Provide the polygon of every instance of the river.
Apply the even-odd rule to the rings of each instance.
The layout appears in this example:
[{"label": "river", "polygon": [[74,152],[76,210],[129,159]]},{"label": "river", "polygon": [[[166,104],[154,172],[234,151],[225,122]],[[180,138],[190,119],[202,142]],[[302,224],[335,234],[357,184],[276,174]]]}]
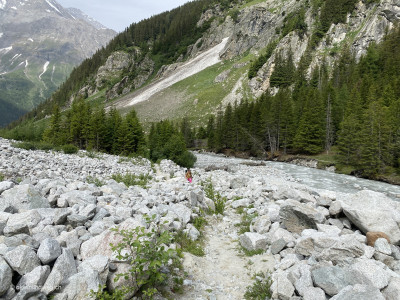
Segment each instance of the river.
[{"label": "river", "polygon": [[[291,181],[305,185],[316,190],[325,190],[340,193],[355,193],[363,189],[384,193],[393,200],[400,201],[400,186],[390,184],[378,181],[369,180],[347,175],[333,173],[328,171],[305,167],[287,163],[266,161],[249,160],[223,156],[209,153],[205,154],[196,153],[198,160],[195,166],[204,168],[208,166],[223,167],[228,166],[240,172],[253,172],[257,175],[268,177],[272,176],[289,178]],[[264,163],[265,167],[260,167],[252,168],[245,165],[249,163],[256,164]]]}]

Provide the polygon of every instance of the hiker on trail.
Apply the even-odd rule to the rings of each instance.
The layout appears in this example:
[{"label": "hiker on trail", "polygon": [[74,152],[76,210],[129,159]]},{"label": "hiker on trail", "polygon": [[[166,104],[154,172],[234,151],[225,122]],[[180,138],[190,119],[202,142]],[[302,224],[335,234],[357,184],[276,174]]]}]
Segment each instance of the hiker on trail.
[{"label": "hiker on trail", "polygon": [[185,175],[186,179],[191,183],[192,183],[192,177],[191,170],[189,169],[187,169]]}]

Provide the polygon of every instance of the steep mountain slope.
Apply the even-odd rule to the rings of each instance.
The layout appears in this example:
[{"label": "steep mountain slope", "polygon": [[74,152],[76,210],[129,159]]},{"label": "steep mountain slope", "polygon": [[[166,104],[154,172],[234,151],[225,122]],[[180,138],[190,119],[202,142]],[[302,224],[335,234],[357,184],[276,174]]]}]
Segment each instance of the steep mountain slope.
[{"label": "steep mountain slope", "polygon": [[0,126],[4,125],[21,115],[21,112],[31,110],[39,103],[50,96],[53,91],[62,83],[76,65],[92,55],[97,49],[103,46],[114,36],[116,32],[97,25],[93,25],[84,14],[75,10],[65,9],[54,0],[0,0],[0,104],[9,109],[0,111]]},{"label": "steep mountain slope", "polygon": [[[400,9],[398,1],[392,0],[372,1],[368,0],[362,1],[349,0],[337,1],[303,1],[289,0],[285,1],[267,0],[242,1],[222,1],[217,4],[212,1],[193,1],[202,2],[203,8],[200,14],[194,16],[197,35],[192,34],[192,42],[187,44],[188,37],[182,34],[176,44],[186,41],[187,47],[171,56],[170,42],[165,38],[172,30],[177,31],[175,27],[182,15],[177,14],[175,10],[136,24],[116,38],[113,45],[107,46],[107,57],[102,53],[103,63],[87,75],[68,97],[57,95],[53,97],[58,104],[65,105],[66,101],[78,97],[102,99],[124,111],[135,107],[140,118],[148,123],[166,118],[177,119],[188,116],[203,122],[207,114],[215,112],[216,107],[244,99],[255,99],[267,90],[275,94],[278,89],[270,84],[270,78],[277,64],[290,57],[296,69],[310,77],[312,71],[323,62],[331,69],[344,49],[348,49],[359,59],[371,42],[380,42],[387,32],[391,30],[399,19]],[[200,58],[216,47],[221,44],[225,45],[217,51],[219,58],[205,64]],[[170,22],[164,30],[165,34],[157,33],[157,24],[162,24],[167,15]],[[167,54],[175,60],[163,60],[159,58]],[[49,112],[50,105],[41,108],[41,112]],[[178,11],[184,11],[189,7],[183,6]]]},{"label": "steep mountain slope", "polygon": [[[323,62],[330,71],[346,48],[358,59],[366,52],[368,46],[373,42],[379,43],[400,18],[400,7],[397,0],[343,0],[311,1],[243,0],[223,1],[199,0],[135,24],[119,35],[104,49],[80,66],[61,88],[44,104],[27,116],[41,118],[50,113],[54,103],[68,107],[73,99],[84,98],[100,103],[106,101],[108,106],[114,106],[123,111],[128,111],[134,106],[143,122],[152,122],[167,118],[180,120],[185,115],[203,125],[209,113],[215,113],[217,107],[245,99],[255,99],[267,91],[276,94],[279,89],[279,80],[287,76],[285,86],[290,86],[295,76],[304,76],[309,79],[313,70]],[[206,64],[200,58],[223,42],[223,49],[218,49],[218,58]],[[290,74],[273,74],[275,69],[280,70],[284,61],[294,62]]]}]

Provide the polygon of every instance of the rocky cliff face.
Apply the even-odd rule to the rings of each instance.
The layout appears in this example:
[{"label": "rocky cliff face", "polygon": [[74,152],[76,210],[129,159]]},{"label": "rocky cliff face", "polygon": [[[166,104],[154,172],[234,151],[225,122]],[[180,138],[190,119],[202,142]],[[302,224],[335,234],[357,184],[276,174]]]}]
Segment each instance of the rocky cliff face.
[{"label": "rocky cliff face", "polygon": [[[81,12],[77,10],[65,9],[54,0],[1,0],[0,6],[0,101],[8,103],[24,110],[32,109],[35,105],[47,98],[65,79],[69,74],[73,67],[80,63],[83,59],[90,57],[97,49],[105,45],[116,33],[97,24],[93,27],[93,22]],[[0,126],[5,125],[0,121]]]}]

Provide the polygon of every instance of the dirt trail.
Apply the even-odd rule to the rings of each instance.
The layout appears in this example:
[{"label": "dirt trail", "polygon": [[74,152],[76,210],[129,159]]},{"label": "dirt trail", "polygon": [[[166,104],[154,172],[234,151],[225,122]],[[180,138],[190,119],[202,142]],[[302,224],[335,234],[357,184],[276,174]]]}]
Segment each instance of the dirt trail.
[{"label": "dirt trail", "polygon": [[239,245],[237,233],[237,228],[233,225],[240,222],[240,216],[235,213],[232,209],[228,209],[226,215],[217,217],[213,216],[208,218],[208,226],[204,229],[205,241],[205,257],[198,257],[185,252],[184,269],[188,274],[184,294],[176,298],[181,300],[186,299],[214,299],[218,300],[239,299],[243,299],[246,287],[253,284],[252,276],[255,272],[272,270],[275,261],[271,255],[266,254],[249,257],[244,256],[239,250]]}]

